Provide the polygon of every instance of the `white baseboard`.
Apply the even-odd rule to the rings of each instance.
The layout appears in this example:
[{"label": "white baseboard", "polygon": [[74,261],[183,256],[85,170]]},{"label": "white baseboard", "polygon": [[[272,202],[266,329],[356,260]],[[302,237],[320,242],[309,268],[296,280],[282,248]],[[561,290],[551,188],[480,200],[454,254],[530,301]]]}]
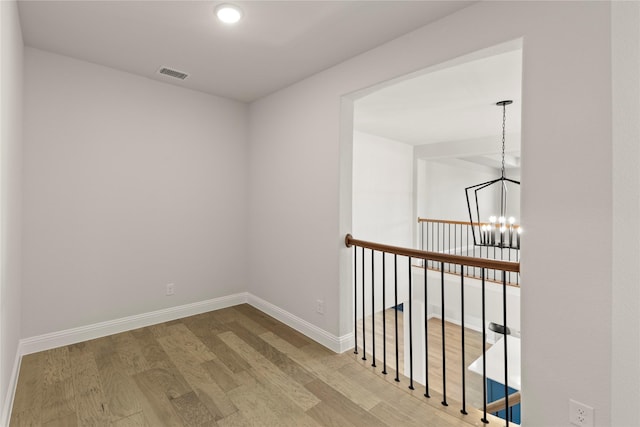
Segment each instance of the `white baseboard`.
[{"label": "white baseboard", "polygon": [[273,317],[333,351],[337,353],[341,353],[353,347],[353,334],[350,333],[340,337],[336,336],[264,300],[251,294],[248,294],[248,303],[256,308]]},{"label": "white baseboard", "polygon": [[[466,318],[465,324],[465,328],[470,329],[477,332],[482,333],[482,323],[480,318],[469,316],[469,318]],[[486,332],[486,342],[489,344],[495,344],[499,339],[502,335],[489,330],[488,330]],[[461,320],[447,317],[446,321],[454,324],[461,327]],[[433,313],[433,312],[428,315],[428,318],[436,318],[441,320],[441,316],[440,313]],[[519,331],[515,331],[514,336],[520,337]]]},{"label": "white baseboard", "polygon": [[21,355],[24,355],[85,341],[152,325],[241,304],[247,302],[248,293],[239,293],[232,295],[159,310],[98,323],[41,335],[20,340]]},{"label": "white baseboard", "polygon": [[247,303],[268,314],[335,352],[341,353],[353,347],[353,333],[338,337],[254,295],[245,292],[227,296],[131,316],[32,337],[20,340],[19,347],[19,356],[33,353],[102,337],[135,329],[237,305]]},{"label": "white baseboard", "polygon": [[17,386],[18,375],[20,370],[21,360],[21,347],[19,343],[16,350],[16,354],[13,367],[9,381],[7,392],[0,416],[0,426],[4,427],[9,426],[10,419],[11,415],[11,411],[15,395],[15,391]]},{"label": "white baseboard", "polygon": [[338,353],[343,353],[347,351],[348,350],[353,349],[355,344],[354,341],[354,335],[352,332],[339,337],[335,337],[337,338],[339,343],[338,347],[339,349]]},{"label": "white baseboard", "polygon": [[[474,316],[466,315],[465,318],[465,328],[470,329],[477,332],[482,332],[482,319]],[[442,317],[439,308],[435,309],[430,304],[430,308],[427,316],[429,320],[431,318],[442,319]],[[462,325],[460,318],[455,318],[451,316],[446,316],[445,321],[454,324],[458,326]]]}]

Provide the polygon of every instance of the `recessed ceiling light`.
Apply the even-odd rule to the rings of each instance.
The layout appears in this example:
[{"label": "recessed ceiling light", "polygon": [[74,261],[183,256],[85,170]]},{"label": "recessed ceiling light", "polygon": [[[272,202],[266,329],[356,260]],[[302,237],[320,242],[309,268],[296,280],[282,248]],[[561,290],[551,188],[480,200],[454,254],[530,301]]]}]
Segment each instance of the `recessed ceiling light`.
[{"label": "recessed ceiling light", "polygon": [[215,8],[215,13],[218,19],[223,22],[229,24],[233,24],[238,22],[242,17],[242,10],[238,6],[231,4],[220,4]]}]

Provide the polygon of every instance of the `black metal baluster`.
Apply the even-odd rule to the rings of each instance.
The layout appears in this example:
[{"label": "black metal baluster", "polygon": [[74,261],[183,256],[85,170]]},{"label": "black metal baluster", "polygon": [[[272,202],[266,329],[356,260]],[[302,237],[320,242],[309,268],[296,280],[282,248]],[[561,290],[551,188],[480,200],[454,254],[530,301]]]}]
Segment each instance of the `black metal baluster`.
[{"label": "black metal baluster", "polygon": [[[469,247],[469,230],[470,228],[467,224],[466,229],[466,248],[465,253],[468,257],[469,253],[468,249]],[[469,266],[467,266],[467,274],[469,275],[473,275],[475,278],[475,267],[472,267],[472,273],[469,272],[470,270]]]},{"label": "black metal baluster", "polygon": [[[462,224],[459,225],[460,231],[460,254],[461,256],[464,255],[463,252],[463,233]],[[464,268],[463,264],[462,266],[461,264],[460,267],[461,272],[463,272]],[[457,266],[456,269],[455,271],[457,271]]]},{"label": "black metal baluster", "polygon": [[[463,225],[461,224],[459,225],[460,229],[460,255],[462,256],[464,255],[463,244]],[[464,270],[464,267],[461,263],[460,268],[460,269],[463,274]]]},{"label": "black metal baluster", "polygon": [[436,248],[436,252],[440,252],[440,231],[441,225],[442,224],[438,223],[436,228],[437,230],[437,234],[436,243],[437,247]]},{"label": "black metal baluster", "polygon": [[411,257],[408,257],[408,274],[409,284],[408,288],[409,310],[409,356],[410,378],[410,382],[409,389],[414,390],[413,381],[413,347],[412,324],[412,272]]},{"label": "black metal baluster", "polygon": [[425,268],[424,275],[424,326],[425,348],[425,391],[424,396],[430,399],[429,386],[429,360],[428,353],[429,355],[428,338],[428,295],[427,274],[428,272]]},{"label": "black metal baluster", "polygon": [[394,282],[395,312],[395,358],[396,364],[395,368],[396,372],[396,376],[395,381],[398,382],[400,381],[399,376],[399,353],[398,330],[398,295],[397,290],[398,286],[397,273],[397,254],[394,254]]},{"label": "black metal baluster", "polygon": [[[496,259],[496,248],[497,247],[493,246],[493,259]],[[496,279],[496,271],[497,270],[493,269],[493,276],[494,282]]]},{"label": "black metal baluster", "polygon": [[[480,258],[483,258],[482,251],[483,253],[483,246],[480,246],[479,249],[480,254]],[[484,249],[486,253],[486,258],[490,257],[489,256],[488,254],[489,250],[489,247],[484,247]]]},{"label": "black metal baluster", "polygon": [[373,249],[371,249],[371,288],[372,296],[371,294],[372,310],[372,323],[371,321],[372,327],[372,362],[371,366],[376,368],[376,361],[375,354],[376,356],[375,335],[375,271],[374,262],[375,254]]},{"label": "black metal baluster", "polygon": [[[480,248],[478,249],[480,253],[479,257],[482,258],[482,247],[478,247]],[[476,246],[474,245],[473,249],[474,257],[476,256]],[[476,278],[477,276],[477,266],[476,268]]]},{"label": "black metal baluster", "polygon": [[382,283],[382,305],[383,327],[383,368],[382,373],[386,375],[387,374],[386,367],[386,253],[382,251],[382,276],[383,274]]},{"label": "black metal baluster", "polygon": [[[501,261],[505,260],[503,258],[504,254],[504,250],[501,246],[500,251],[500,257]],[[506,274],[507,274],[504,270],[502,273],[503,278],[507,279],[506,278]]]},{"label": "black metal baluster", "polygon": [[357,337],[357,246],[354,245],[354,344],[355,342],[354,354],[358,354]]},{"label": "black metal baluster", "polygon": [[[434,226],[434,222],[431,222],[431,246],[430,250],[433,251],[434,249],[434,236],[435,234],[433,230]],[[431,261],[431,267],[433,268],[434,263],[435,262]]]},{"label": "black metal baluster", "polygon": [[442,405],[448,406],[446,398],[446,359],[445,336],[445,299],[444,270],[444,262],[441,262],[441,315],[442,349],[442,366],[443,388],[443,398]]},{"label": "black metal baluster", "polygon": [[465,317],[464,294],[464,276],[465,275],[461,274],[461,334],[462,360],[461,364],[462,380],[462,406],[461,413],[467,415],[466,406],[466,379],[465,344]]},{"label": "black metal baluster", "polygon": [[[512,251],[511,245],[512,237],[510,233],[509,243],[508,254],[508,261],[512,262],[511,261],[511,249]],[[511,272],[508,272],[508,282],[511,283]]]},{"label": "black metal baluster", "polygon": [[[468,256],[469,238],[469,227],[467,224],[464,228],[464,229],[466,233],[466,243],[465,248],[462,254]],[[469,274],[469,266],[466,266],[466,270],[467,274]],[[464,268],[465,266],[462,266],[462,269],[464,273]],[[461,227],[461,234],[463,229]]]},{"label": "black metal baluster", "polygon": [[490,422],[487,419],[487,387],[486,364],[486,324],[485,301],[485,268],[481,268],[481,294],[482,298],[481,302],[482,316],[482,365],[483,373],[482,377],[483,381],[483,417],[481,421],[486,424]]},{"label": "black metal baluster", "polygon": [[[516,252],[516,262],[518,262],[519,264],[520,256],[520,249],[517,249]],[[516,272],[516,285],[519,285],[519,281],[520,273],[518,272]]]},{"label": "black metal baluster", "polygon": [[[420,221],[421,237],[421,244],[420,246],[421,250],[425,251],[426,249],[424,245],[425,240],[424,231],[424,221]],[[425,268],[426,270],[426,260],[423,260],[423,265]]]},{"label": "black metal baluster", "polygon": [[504,374],[505,382],[504,380],[505,403],[505,412],[506,426],[508,427],[510,422],[509,417],[510,410],[509,403],[508,371],[508,340],[507,317],[507,295],[506,272],[503,270],[503,304],[504,346]]},{"label": "black metal baluster", "polygon": [[[451,254],[451,224],[449,223],[447,228],[448,230],[448,245],[446,253]],[[448,270],[446,271],[450,272],[451,265],[452,264],[448,263]]]},{"label": "black metal baluster", "polygon": [[365,319],[366,315],[365,304],[365,249],[363,246],[362,251],[362,326],[363,346],[362,344],[363,349],[363,353],[362,360],[366,360],[366,338]]},{"label": "black metal baluster", "polygon": [[[466,233],[466,243],[463,255],[468,256],[469,238],[469,226],[465,226],[464,229]],[[466,274],[469,274],[469,266],[467,266],[466,269]],[[463,272],[464,270],[464,266],[462,266]],[[461,234],[462,232],[462,227],[461,229]]]},{"label": "black metal baluster", "polygon": [[[456,244],[457,236],[457,231],[456,224],[454,224],[454,255],[458,254],[457,253],[457,242]],[[457,269],[457,264],[454,264],[454,273],[456,273]]]},{"label": "black metal baluster", "polygon": [[[472,269],[473,277],[476,278],[478,277],[477,271],[477,267],[473,266]],[[472,248],[472,254],[475,258],[476,252],[476,248],[475,243]],[[467,238],[468,240],[469,228],[470,226],[467,226]],[[467,241],[467,253],[468,255],[468,251],[469,243],[467,239]],[[473,229],[471,232],[473,233]],[[469,266],[468,269],[469,271]]]}]

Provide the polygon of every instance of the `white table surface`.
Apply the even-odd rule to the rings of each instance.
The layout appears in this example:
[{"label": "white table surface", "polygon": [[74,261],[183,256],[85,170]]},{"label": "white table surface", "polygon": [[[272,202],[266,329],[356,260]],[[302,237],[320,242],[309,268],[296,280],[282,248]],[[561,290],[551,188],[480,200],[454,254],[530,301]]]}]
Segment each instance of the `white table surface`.
[{"label": "white table surface", "polygon": [[[520,339],[507,335],[508,378],[508,386],[513,389],[517,390],[521,390],[521,352]],[[499,383],[504,384],[504,341],[505,337],[503,336],[490,348],[485,352],[486,356],[486,374],[488,378]],[[482,367],[483,356],[481,356],[469,365],[468,369],[473,372],[482,375],[483,373],[483,365]]]}]

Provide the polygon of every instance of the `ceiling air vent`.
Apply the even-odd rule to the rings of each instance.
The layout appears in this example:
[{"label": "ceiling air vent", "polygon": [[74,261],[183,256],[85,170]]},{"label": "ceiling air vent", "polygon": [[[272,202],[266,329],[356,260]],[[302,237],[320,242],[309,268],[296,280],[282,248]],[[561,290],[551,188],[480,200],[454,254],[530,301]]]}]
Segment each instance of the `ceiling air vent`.
[{"label": "ceiling air vent", "polygon": [[158,71],[158,73],[183,80],[187,78],[188,74],[183,72],[172,69],[165,67],[161,67]]}]

